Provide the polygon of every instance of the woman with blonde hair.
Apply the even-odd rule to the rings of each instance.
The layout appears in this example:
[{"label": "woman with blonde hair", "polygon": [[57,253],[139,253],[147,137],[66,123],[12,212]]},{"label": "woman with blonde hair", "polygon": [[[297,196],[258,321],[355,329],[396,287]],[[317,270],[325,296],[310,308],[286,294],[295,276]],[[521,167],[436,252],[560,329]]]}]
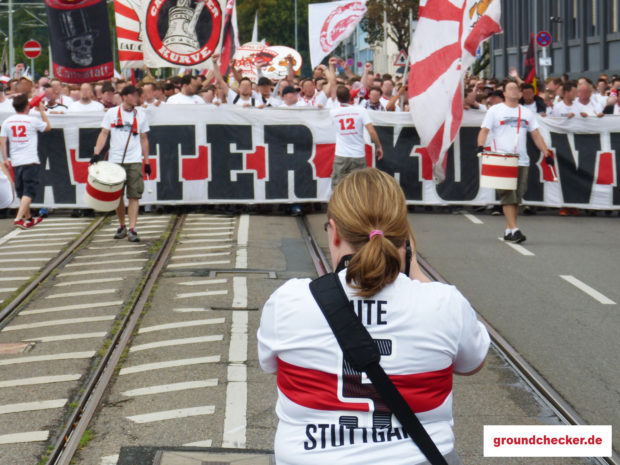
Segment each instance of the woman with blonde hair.
[{"label": "woman with blonde hair", "polygon": [[[376,169],[369,168],[351,173],[334,189],[328,208],[326,228],[332,261],[339,266],[338,276],[355,313],[377,344],[382,355],[380,364],[418,418],[448,464],[461,464],[454,448],[452,405],[452,374],[471,375],[482,369],[489,345],[489,336],[471,306],[455,287],[439,283],[427,282],[413,258],[411,276],[404,275],[406,239],[413,236],[408,221],[404,194],[394,178]],[[427,463],[424,456],[386,406],[372,384],[346,362],[334,334],[309,289],[310,279],[292,279],[275,291],[264,306],[258,336],[259,360],[264,371],[277,374],[278,396],[276,410],[279,420],[275,441],[276,463],[281,465],[328,464],[338,463],[407,465]]]}]

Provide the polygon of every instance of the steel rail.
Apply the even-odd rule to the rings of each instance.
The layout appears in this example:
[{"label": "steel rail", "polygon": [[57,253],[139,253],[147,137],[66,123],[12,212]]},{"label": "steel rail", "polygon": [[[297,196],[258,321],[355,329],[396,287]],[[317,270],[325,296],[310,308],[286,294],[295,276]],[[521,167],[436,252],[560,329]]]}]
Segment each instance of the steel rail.
[{"label": "steel rail", "polygon": [[111,344],[92,375],[71,416],[48,458],[48,464],[59,465],[69,465],[78,449],[80,441],[96,411],[102,398],[114,375],[122,355],[128,346],[143,310],[170,254],[175,243],[176,238],[185,220],[185,215],[177,215],[170,229],[167,237],[155,256],[140,283],[132,295],[136,295],[129,309],[124,316],[120,328],[113,338]]},{"label": "steel rail", "polygon": [[27,300],[36,290],[50,275],[56,268],[68,259],[72,257],[80,246],[92,236],[103,224],[107,216],[102,216],[95,221],[65,250],[61,254],[49,261],[47,265],[39,273],[19,294],[0,311],[0,328],[13,315],[23,302]]},{"label": "steel rail", "polygon": [[[588,424],[556,390],[543,378],[493,326],[478,313],[478,318],[487,328],[494,347],[503,359],[507,361],[519,375],[534,391],[537,395],[547,403],[558,416],[568,424],[575,425],[584,425]],[[317,272],[321,276],[326,273],[331,272],[331,268],[314,235],[306,216],[297,217],[297,222]],[[441,283],[450,284],[438,271],[434,269],[426,259],[417,253],[418,263],[424,272],[432,279]],[[612,457],[593,457],[592,459],[602,465],[620,465],[620,460],[618,454],[612,451]]]}]

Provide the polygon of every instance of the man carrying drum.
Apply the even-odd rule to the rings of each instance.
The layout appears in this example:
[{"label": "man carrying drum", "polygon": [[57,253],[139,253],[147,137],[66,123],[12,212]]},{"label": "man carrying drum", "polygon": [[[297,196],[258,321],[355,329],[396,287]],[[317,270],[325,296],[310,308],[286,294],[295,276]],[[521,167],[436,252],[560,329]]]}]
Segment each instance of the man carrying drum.
[{"label": "man carrying drum", "polygon": [[110,140],[109,161],[120,165],[126,170],[126,194],[129,201],[128,211],[129,221],[129,229],[125,223],[125,206],[122,200],[116,210],[119,226],[114,236],[115,239],[122,239],[127,236],[130,242],[140,242],[136,229],[139,209],[139,201],[144,190],[142,166],[144,161],[144,172],[149,177],[151,173],[151,168],[149,162],[149,144],[147,134],[150,128],[145,114],[139,106],[139,97],[138,90],[132,85],[127,85],[121,91],[122,105],[108,109],[102,121],[102,129],[98,137],[91,163],[96,163],[102,159],[101,154],[109,134],[111,135]]},{"label": "man carrying drum", "polygon": [[518,177],[516,190],[497,190],[506,220],[506,226],[504,240],[515,243],[521,243],[527,239],[519,229],[517,222],[518,208],[527,189],[527,180],[530,161],[526,146],[526,134],[530,133],[535,144],[545,156],[548,165],[553,166],[553,159],[538,129],[538,123],[533,112],[518,104],[522,94],[519,87],[515,81],[507,81],[504,85],[505,102],[493,106],[486,112],[477,141],[479,154],[484,151],[484,145],[490,134],[491,151],[509,154],[518,154]]}]

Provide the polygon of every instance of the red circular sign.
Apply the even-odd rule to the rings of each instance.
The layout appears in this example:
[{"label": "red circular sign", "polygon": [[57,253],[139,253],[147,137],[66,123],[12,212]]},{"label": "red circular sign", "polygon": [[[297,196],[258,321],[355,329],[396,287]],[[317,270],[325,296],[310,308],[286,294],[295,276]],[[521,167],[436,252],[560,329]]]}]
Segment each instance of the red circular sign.
[{"label": "red circular sign", "polygon": [[[166,19],[170,29],[177,22],[187,23],[186,10],[190,13],[204,7],[211,17],[211,33],[206,42],[198,45],[196,49],[186,53],[176,51],[168,47],[160,35],[158,24],[163,7],[168,0],[150,0],[147,7],[146,30],[148,39],[153,49],[160,57],[168,62],[178,66],[193,66],[201,64],[213,54],[220,40],[222,21],[222,13],[218,2],[214,0],[206,0],[192,9],[189,5],[178,5],[168,10],[172,17]],[[188,24],[180,24],[178,35],[191,35]],[[192,43],[192,38],[184,37],[187,42]],[[196,22],[192,20],[195,29]]]},{"label": "red circular sign", "polygon": [[543,47],[547,47],[551,43],[552,39],[551,35],[549,32],[545,31],[540,31],[537,35],[536,39],[539,46]]},{"label": "red circular sign", "polygon": [[41,45],[38,41],[34,40],[28,40],[24,45],[23,50],[25,55],[29,58],[34,59],[40,56],[41,52]]}]

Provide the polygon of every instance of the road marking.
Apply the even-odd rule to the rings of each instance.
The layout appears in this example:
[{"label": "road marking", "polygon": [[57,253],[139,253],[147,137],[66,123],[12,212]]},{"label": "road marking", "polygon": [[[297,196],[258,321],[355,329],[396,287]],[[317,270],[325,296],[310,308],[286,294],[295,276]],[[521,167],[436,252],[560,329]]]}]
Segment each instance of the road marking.
[{"label": "road marking", "polygon": [[210,312],[213,310],[210,308],[176,308],[172,310],[175,312],[183,313],[200,312]]},{"label": "road marking", "polygon": [[571,275],[560,275],[561,278],[573,285],[596,300],[600,303],[606,305],[614,305],[617,303],[610,299],[598,291],[593,288],[582,281]]},{"label": "road marking", "polygon": [[188,247],[178,248],[177,247],[176,252],[194,251],[201,250],[205,250],[224,249],[228,249],[232,247],[229,245],[222,245],[220,246],[212,246],[192,247]]},{"label": "road marking", "polygon": [[78,333],[61,335],[47,336],[34,337],[22,339],[24,341],[48,342],[52,342],[77,339],[97,338],[104,337],[108,332],[92,332],[90,333]]},{"label": "road marking", "polygon": [[[47,238],[51,235],[48,233],[38,234],[26,233],[24,237],[25,238]],[[78,232],[54,232],[53,235],[56,236],[76,236],[80,233]]]},{"label": "road marking", "polygon": [[199,280],[187,282],[184,282],[178,283],[179,285],[190,286],[204,285],[215,284],[225,284],[227,281],[227,279],[209,279],[205,280]]},{"label": "road marking", "polygon": [[77,380],[82,376],[79,374],[70,374],[66,375],[46,376],[8,380],[4,381],[0,381],[0,388],[11,387],[24,386],[46,384],[62,382],[73,381]]},{"label": "road marking", "polygon": [[25,363],[31,363],[49,361],[81,359],[86,359],[94,356],[96,352],[94,351],[88,351],[86,352],[75,352],[47,355],[33,356],[10,359],[0,359],[0,366]]},{"label": "road marking", "polygon": [[525,256],[535,256],[535,254],[521,245],[512,243],[508,241],[504,241],[503,237],[498,237],[498,240],[503,243],[504,243],[515,250],[519,253]]},{"label": "road marking", "polygon": [[10,325],[6,327],[1,330],[2,332],[9,331],[13,331],[25,329],[30,329],[43,327],[86,323],[108,321],[113,320],[117,317],[114,314],[109,316],[89,317],[82,318],[68,319],[56,320],[34,323],[25,324],[17,325]]},{"label": "road marking", "polygon": [[207,380],[184,382],[160,385],[156,385],[122,392],[121,395],[130,397],[156,394],[163,393],[174,392],[199,388],[215,387],[218,383],[218,379],[207,379]]},{"label": "road marking", "polygon": [[126,248],[146,247],[146,245],[144,244],[137,243],[133,243],[129,245],[115,245],[112,247],[106,247],[90,246],[86,248],[89,250],[106,250],[110,252],[108,253],[112,253],[115,249]]},{"label": "road marking", "polygon": [[[141,225],[136,227],[136,229],[143,230],[149,229],[149,230],[153,229],[164,232],[162,231],[166,228],[164,228],[160,225],[154,224],[155,225],[148,224],[150,225]],[[117,227],[110,227],[103,230],[105,232],[115,232],[117,231]]]},{"label": "road marking", "polygon": [[[117,292],[117,289],[103,289],[99,290],[82,291],[65,293],[49,295],[44,298],[48,299],[60,298],[71,297],[91,295],[96,295],[107,294]],[[88,304],[91,305],[93,304]]]},{"label": "road marking", "polygon": [[11,288],[0,288],[0,293],[11,292],[12,292],[18,289],[17,287],[13,287]]},{"label": "road marking", "polygon": [[[110,257],[111,253],[109,251],[108,253],[102,254],[88,255],[78,256],[73,259],[82,259],[103,258]],[[113,254],[114,256],[127,255],[133,255],[137,254],[144,253],[144,250],[134,250],[136,251],[122,252],[114,252]]]},{"label": "road marking", "polygon": [[472,214],[468,213],[463,213],[463,216],[473,223],[474,224],[484,224],[483,221],[478,218]]},{"label": "road marking", "polygon": [[226,295],[228,294],[228,290],[216,290],[214,291],[206,291],[190,293],[181,293],[176,295],[175,298],[178,299],[185,298],[200,297],[216,295]]},{"label": "road marking", "polygon": [[16,281],[27,280],[31,278],[29,277],[2,277],[1,279],[0,277],[0,281]]},{"label": "road marking", "polygon": [[248,301],[247,298],[247,281],[245,277],[233,277],[233,302],[232,304],[233,308],[247,308]]},{"label": "road marking", "polygon": [[227,231],[231,232],[235,230],[233,226],[203,226],[201,227],[187,227],[183,228],[184,233],[185,232],[190,231],[194,232],[211,231]]},{"label": "road marking", "polygon": [[[43,243],[28,245],[6,245],[2,246],[1,250],[9,249],[26,248],[30,249],[34,247],[44,247],[48,248],[52,246],[62,246],[66,244],[66,242],[41,242]],[[44,253],[47,251],[42,251],[44,252],[40,252],[40,253]]]},{"label": "road marking", "polygon": [[[51,224],[47,223],[44,227],[37,228],[37,231],[59,231],[76,230],[78,232],[84,229],[86,224],[82,225],[78,224],[74,225],[63,225],[60,223],[55,223]],[[77,232],[72,232],[75,233]]]},{"label": "road marking", "polygon": [[213,261],[188,262],[182,263],[170,264],[166,267],[171,268],[190,268],[198,266],[209,265],[222,264],[226,264],[230,263],[230,260],[215,260]]},{"label": "road marking", "polygon": [[162,330],[183,328],[196,326],[218,324],[222,324],[225,322],[225,318],[213,318],[215,319],[196,320],[180,322],[164,324],[146,327],[139,329],[138,334],[143,334]]},{"label": "road marking", "polygon": [[209,363],[217,363],[221,360],[219,355],[217,356],[211,356],[174,360],[163,362],[152,363],[144,364],[123,368],[120,370],[119,375],[124,375],[169,368]]},{"label": "road marking", "polygon": [[18,268],[0,268],[0,272],[11,272],[27,270],[38,270],[41,268],[39,267],[22,267]]},{"label": "road marking", "polygon": [[210,415],[214,413],[216,407],[212,406],[193,407],[155,412],[151,413],[126,417],[128,419],[136,423],[147,423],[172,419],[191,417],[193,416]]},{"label": "road marking", "polygon": [[53,286],[56,287],[62,287],[66,286],[86,284],[99,283],[103,283],[119,281],[123,281],[125,279],[122,277],[113,277],[109,278],[103,278],[83,280],[66,282],[58,283]]},{"label": "road marking", "polygon": [[209,335],[207,336],[194,337],[188,338],[174,339],[155,342],[135,345],[130,348],[129,352],[134,352],[156,348],[175,346],[190,344],[209,342],[219,341],[223,340],[223,335]]},{"label": "road marking", "polygon": [[142,270],[142,267],[127,267],[125,268],[99,269],[97,270],[85,270],[74,272],[67,272],[61,273],[57,275],[58,277],[71,276],[81,275],[88,274],[113,273],[117,274],[122,272],[131,271],[135,271]]},{"label": "road marking", "polygon": [[203,440],[205,441],[200,441],[189,443],[184,444],[183,446],[186,447],[202,447],[207,448],[212,446],[212,440]]},{"label": "road marking", "polygon": [[25,432],[2,435],[0,435],[0,444],[10,444],[30,442],[35,442],[46,441],[49,436],[49,431],[31,431],[29,432]]},{"label": "road marking", "polygon": [[103,265],[107,264],[122,263],[126,263],[145,262],[149,260],[146,258],[131,258],[133,259],[119,260],[115,260],[97,261],[82,263],[71,263],[66,265],[66,267],[90,266]]},{"label": "road marking", "polygon": [[233,240],[232,238],[228,238],[224,239],[225,238],[217,239],[209,239],[205,238],[203,239],[183,239],[179,240],[180,244],[191,244],[195,243],[214,242],[222,243],[227,244],[232,244]]},{"label": "road marking", "polygon": [[52,307],[40,309],[29,310],[23,311],[19,313],[20,316],[29,315],[50,313],[62,311],[77,310],[96,308],[101,308],[119,306],[124,302],[122,300],[113,301],[93,303],[87,303],[67,305],[66,306]]},{"label": "road marking", "polygon": [[0,414],[17,413],[29,411],[33,411],[51,409],[63,407],[67,403],[68,399],[53,399],[55,400],[37,401],[33,402],[19,403],[0,405]]},{"label": "road marking", "polygon": [[117,465],[119,458],[120,458],[120,454],[115,454],[113,455],[103,456],[102,455],[101,460],[99,465]]},{"label": "road marking", "polygon": [[10,252],[0,253],[0,256],[4,256],[25,255],[34,255],[32,254],[42,255],[47,254],[52,256],[56,254],[56,251],[18,251],[16,252]]},{"label": "road marking", "polygon": [[49,261],[49,258],[43,257],[39,257],[41,258],[25,258],[5,259],[3,257],[2,261],[3,263],[10,262],[14,262],[18,263],[25,262],[34,262]]},{"label": "road marking", "polygon": [[[186,259],[197,258],[202,258],[219,256],[223,256],[230,255],[231,252],[227,251],[229,252],[214,252],[198,254],[182,255],[176,255],[172,257],[172,260]],[[16,260],[14,261],[18,261],[20,260]]]},{"label": "road marking", "polygon": [[230,232],[225,232],[205,233],[199,233],[183,234],[182,238],[183,237],[204,237],[225,236],[230,236],[232,235],[232,231]]},{"label": "road marking", "polygon": [[8,233],[0,238],[0,245],[1,245],[7,242],[20,234],[21,230],[20,229],[16,229]]}]

